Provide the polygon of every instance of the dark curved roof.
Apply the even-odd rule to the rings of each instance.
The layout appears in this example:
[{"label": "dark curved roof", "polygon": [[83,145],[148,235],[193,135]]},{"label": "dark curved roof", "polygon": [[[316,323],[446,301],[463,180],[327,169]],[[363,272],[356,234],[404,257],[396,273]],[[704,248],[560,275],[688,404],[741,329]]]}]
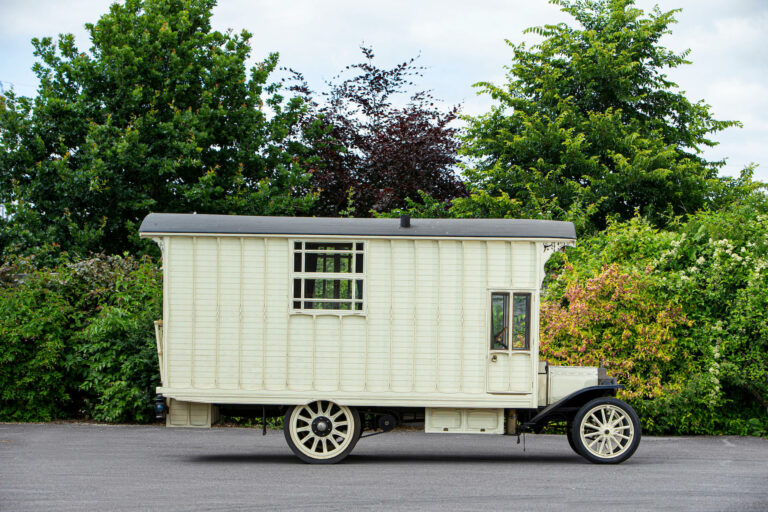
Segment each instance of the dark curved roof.
[{"label": "dark curved roof", "polygon": [[470,238],[474,237],[576,239],[575,226],[570,222],[543,220],[513,219],[412,219],[410,227],[401,227],[399,218],[375,219],[363,218],[280,217],[153,213],[145,217],[139,230],[140,234],[192,234],[312,235],[407,237],[447,237]]}]

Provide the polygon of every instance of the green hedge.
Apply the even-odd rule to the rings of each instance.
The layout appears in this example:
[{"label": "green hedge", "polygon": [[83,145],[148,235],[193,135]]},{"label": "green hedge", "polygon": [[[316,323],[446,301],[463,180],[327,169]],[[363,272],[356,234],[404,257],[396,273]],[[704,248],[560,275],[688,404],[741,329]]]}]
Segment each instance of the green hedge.
[{"label": "green hedge", "polygon": [[582,241],[553,262],[554,277],[550,279],[543,304],[541,354],[552,361],[573,364],[603,364],[628,388],[621,393],[639,411],[645,430],[652,433],[768,435],[768,242],[768,205],[764,196],[754,196],[742,203],[735,203],[722,211],[698,213],[672,231],[658,231],[641,219],[611,225],[607,230]]},{"label": "green hedge", "polygon": [[68,261],[64,256],[56,267],[35,269],[29,260],[0,266],[0,416],[1,421],[48,421],[53,419],[84,418],[108,422],[146,422],[152,420],[151,400],[159,380],[153,321],[160,318],[162,309],[161,275],[155,263],[148,259],[137,260],[129,257],[100,256],[78,261]]}]

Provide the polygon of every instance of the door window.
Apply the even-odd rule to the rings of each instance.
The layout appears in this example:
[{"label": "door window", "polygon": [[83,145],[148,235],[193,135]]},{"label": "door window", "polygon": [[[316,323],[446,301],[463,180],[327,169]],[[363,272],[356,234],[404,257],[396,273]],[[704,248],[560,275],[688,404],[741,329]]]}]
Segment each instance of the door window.
[{"label": "door window", "polygon": [[[530,346],[531,293],[521,293],[493,292],[491,298],[491,331],[490,350],[528,350]],[[512,312],[510,317],[510,295],[512,302]]]},{"label": "door window", "polygon": [[509,293],[493,293],[491,303],[491,350],[507,350],[509,346],[508,342],[509,336]]},{"label": "door window", "polygon": [[512,349],[523,350],[529,349],[530,343],[530,323],[531,293],[515,293],[513,296],[513,309],[511,347]]}]

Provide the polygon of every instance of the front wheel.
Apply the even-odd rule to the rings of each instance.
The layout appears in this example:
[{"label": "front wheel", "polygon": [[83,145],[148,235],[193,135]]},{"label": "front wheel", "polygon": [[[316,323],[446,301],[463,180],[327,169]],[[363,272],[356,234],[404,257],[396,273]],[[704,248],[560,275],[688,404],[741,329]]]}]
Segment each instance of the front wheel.
[{"label": "front wheel", "polygon": [[622,462],[632,456],[639,444],[641,437],[641,429],[639,419],[635,411],[627,403],[612,397],[603,397],[592,400],[580,408],[573,420],[570,433],[574,446],[574,450],[592,463],[613,464]]},{"label": "front wheel", "polygon": [[286,413],[284,421],[284,432],[287,443],[296,456],[306,463],[329,464],[341,461],[351,452],[361,435],[361,424],[359,415],[354,408],[339,405],[329,401],[317,401],[309,404],[290,407]]},{"label": "front wheel", "polygon": [[566,435],[569,445],[574,452],[580,455],[581,455],[573,439],[572,426],[571,424],[568,424],[566,430]]}]

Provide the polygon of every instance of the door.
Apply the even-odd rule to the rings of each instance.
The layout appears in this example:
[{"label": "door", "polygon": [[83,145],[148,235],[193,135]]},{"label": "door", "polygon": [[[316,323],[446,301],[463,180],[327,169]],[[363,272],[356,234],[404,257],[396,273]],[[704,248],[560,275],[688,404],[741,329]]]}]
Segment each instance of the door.
[{"label": "door", "polygon": [[532,296],[531,292],[507,291],[500,290],[490,292],[489,333],[488,342],[486,389],[488,393],[527,394],[532,392],[533,387],[531,365],[531,308]]}]

